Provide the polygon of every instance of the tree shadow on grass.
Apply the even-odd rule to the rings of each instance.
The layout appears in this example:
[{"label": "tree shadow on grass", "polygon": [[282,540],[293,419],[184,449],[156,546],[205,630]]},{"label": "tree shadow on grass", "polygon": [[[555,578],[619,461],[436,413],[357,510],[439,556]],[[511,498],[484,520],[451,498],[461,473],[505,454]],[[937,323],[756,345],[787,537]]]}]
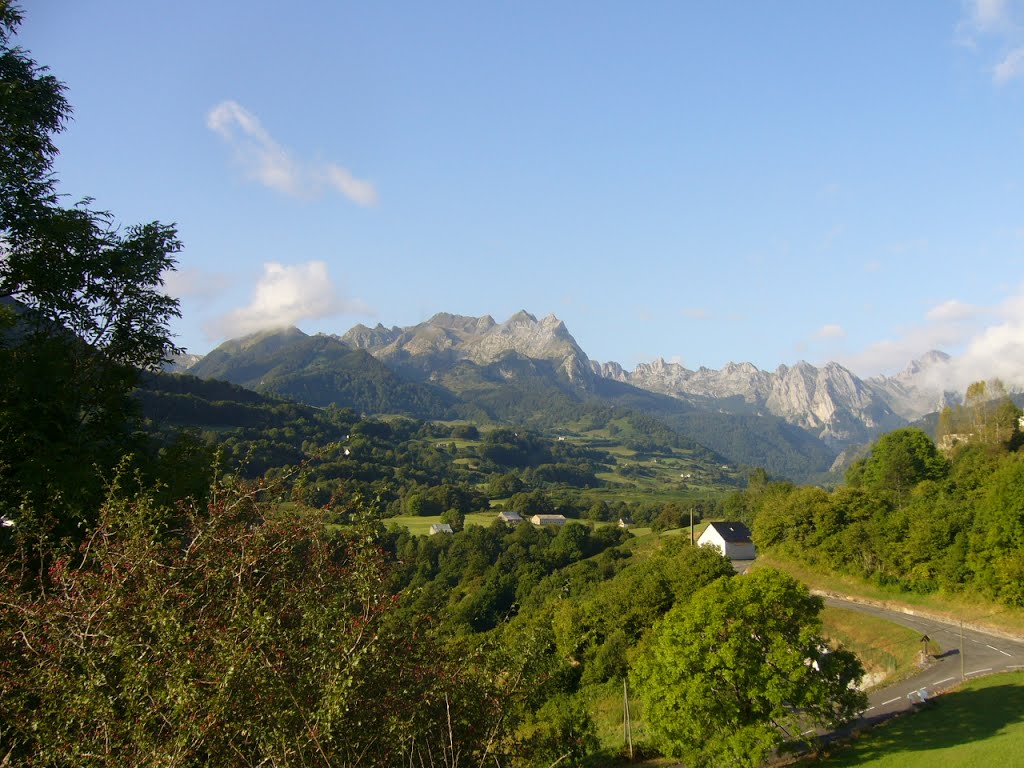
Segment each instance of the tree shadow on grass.
[{"label": "tree shadow on grass", "polygon": [[1024,687],[1010,684],[1002,684],[983,688],[954,692],[932,700],[916,713],[899,717],[872,731],[862,740],[855,741],[822,764],[833,767],[859,765],[867,761],[904,753],[943,749],[991,738],[1009,726],[1024,722]]}]

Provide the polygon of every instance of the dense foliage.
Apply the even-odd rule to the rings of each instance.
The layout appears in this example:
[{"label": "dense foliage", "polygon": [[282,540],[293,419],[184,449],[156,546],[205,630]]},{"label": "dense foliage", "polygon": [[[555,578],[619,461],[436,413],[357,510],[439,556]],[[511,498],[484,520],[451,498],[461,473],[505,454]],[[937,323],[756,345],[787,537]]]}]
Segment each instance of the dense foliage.
[{"label": "dense foliage", "polygon": [[1010,605],[1024,605],[1024,460],[1017,424],[1019,410],[1005,400],[985,406],[989,411],[1014,409],[1010,427],[972,437],[962,432],[960,441],[944,456],[926,434],[910,427],[887,434],[874,444],[869,455],[849,468],[846,485],[830,493],[818,488],[775,483],[744,495],[754,517],[754,540],[763,551],[779,551],[819,567],[858,576],[910,591],[971,591]]},{"label": "dense foliage", "polygon": [[330,535],[320,518],[268,514],[267,489],[258,485],[215,488],[209,507],[168,509],[138,490],[126,495],[116,486],[101,511],[98,524],[79,548],[62,550],[45,575],[46,590],[25,590],[16,570],[8,570],[0,589],[0,751],[7,761],[31,765],[394,765],[423,760],[481,760],[505,750],[504,708],[514,692],[494,689],[497,679],[430,639],[427,624],[400,616],[390,582],[388,560],[372,532],[358,527]]},{"label": "dense foliage", "polygon": [[835,727],[855,717],[866,704],[866,695],[852,687],[864,673],[859,661],[848,651],[829,648],[821,635],[820,612],[824,603],[787,575],[767,568],[738,579],[719,579],[697,592],[688,602],[677,604],[657,627],[646,653],[639,658],[635,675],[647,706],[649,722],[669,755],[685,758],[688,766],[730,765],[756,767],[780,744],[814,726]]}]

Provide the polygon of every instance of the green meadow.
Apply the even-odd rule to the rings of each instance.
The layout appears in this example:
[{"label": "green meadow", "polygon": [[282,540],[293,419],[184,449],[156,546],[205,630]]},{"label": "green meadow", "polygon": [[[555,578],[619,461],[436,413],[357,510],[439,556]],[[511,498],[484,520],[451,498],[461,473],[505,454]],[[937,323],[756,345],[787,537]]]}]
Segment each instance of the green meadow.
[{"label": "green meadow", "polygon": [[957,691],[935,698],[916,714],[896,718],[862,735],[850,743],[830,748],[831,754],[801,761],[798,765],[837,768],[852,766],[860,768],[929,768],[953,766],[960,768],[983,768],[1020,765],[1024,758],[1024,673],[1018,672],[992,676],[972,681]]}]

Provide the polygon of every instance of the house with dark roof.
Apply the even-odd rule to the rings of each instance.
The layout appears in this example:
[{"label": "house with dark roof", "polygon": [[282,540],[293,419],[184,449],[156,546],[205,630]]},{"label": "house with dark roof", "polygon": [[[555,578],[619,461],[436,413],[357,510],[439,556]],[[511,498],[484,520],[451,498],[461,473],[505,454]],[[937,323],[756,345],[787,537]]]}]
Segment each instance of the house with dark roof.
[{"label": "house with dark roof", "polygon": [[699,546],[707,545],[715,547],[726,557],[733,560],[753,560],[756,555],[749,528],[743,522],[718,521],[709,523],[707,527],[697,540]]},{"label": "house with dark roof", "polygon": [[511,525],[517,525],[523,521],[521,516],[516,511],[503,511],[499,513],[498,518],[501,522]]}]

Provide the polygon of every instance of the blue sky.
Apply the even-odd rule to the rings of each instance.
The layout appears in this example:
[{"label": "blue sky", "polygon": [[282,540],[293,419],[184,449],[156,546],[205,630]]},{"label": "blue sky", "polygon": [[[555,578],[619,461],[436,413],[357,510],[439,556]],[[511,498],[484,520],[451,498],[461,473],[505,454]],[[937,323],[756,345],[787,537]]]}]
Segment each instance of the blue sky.
[{"label": "blue sky", "polygon": [[932,347],[958,355],[971,380],[994,374],[1024,384],[1024,2],[728,2],[304,3],[93,0],[85,3],[28,2],[18,42],[65,83],[76,117],[59,139],[61,188],[71,200],[88,195],[123,222],[175,221],[186,247],[167,286],[183,301],[177,341],[196,353],[262,325],[293,323],[308,331],[342,333],[356,323],[410,326],[442,311],[504,320],[519,309],[561,317],[590,358],[632,366],[661,356],[693,368],[747,360],[766,370],[783,363],[840,361],[861,375],[894,371]]}]

